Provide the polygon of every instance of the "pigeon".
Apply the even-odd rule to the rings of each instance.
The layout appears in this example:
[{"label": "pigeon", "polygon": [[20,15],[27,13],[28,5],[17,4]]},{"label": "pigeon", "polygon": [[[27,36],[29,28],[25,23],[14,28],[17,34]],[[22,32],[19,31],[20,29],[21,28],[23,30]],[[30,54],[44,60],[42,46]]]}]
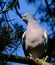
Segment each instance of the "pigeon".
[{"label": "pigeon", "polygon": [[36,57],[39,58],[44,57],[42,56],[46,53],[47,49],[48,39],[48,35],[47,31],[40,27],[36,21],[33,15],[28,13],[24,14],[24,16],[22,18],[22,19],[27,25],[27,30],[23,33],[22,38],[22,44],[25,56],[28,56],[36,58]]}]

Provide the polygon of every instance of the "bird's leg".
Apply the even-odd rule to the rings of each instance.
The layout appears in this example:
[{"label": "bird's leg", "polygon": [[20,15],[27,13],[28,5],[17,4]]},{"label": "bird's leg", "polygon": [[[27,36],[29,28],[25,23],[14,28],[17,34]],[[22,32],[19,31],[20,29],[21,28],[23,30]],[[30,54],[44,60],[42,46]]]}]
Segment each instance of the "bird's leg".
[{"label": "bird's leg", "polygon": [[29,53],[29,55],[25,57],[28,58],[32,59],[32,57],[33,59],[32,54]]},{"label": "bird's leg", "polygon": [[29,53],[30,59],[32,59],[33,58],[31,53]]}]

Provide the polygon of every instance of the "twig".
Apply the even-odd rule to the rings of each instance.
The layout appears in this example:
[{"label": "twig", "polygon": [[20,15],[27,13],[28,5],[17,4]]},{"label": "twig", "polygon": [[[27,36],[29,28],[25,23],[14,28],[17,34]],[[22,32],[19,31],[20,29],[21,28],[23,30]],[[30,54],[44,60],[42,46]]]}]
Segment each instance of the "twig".
[{"label": "twig", "polygon": [[4,13],[11,9],[16,5],[17,1],[18,0],[14,0],[13,3],[4,10],[0,12],[0,14],[3,13]]}]

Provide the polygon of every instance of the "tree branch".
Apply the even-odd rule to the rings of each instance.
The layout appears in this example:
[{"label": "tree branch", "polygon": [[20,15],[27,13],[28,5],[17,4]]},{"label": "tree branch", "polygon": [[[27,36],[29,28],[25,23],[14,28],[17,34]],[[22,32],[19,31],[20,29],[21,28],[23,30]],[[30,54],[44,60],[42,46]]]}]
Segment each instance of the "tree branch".
[{"label": "tree branch", "polygon": [[0,61],[8,61],[13,62],[26,64],[33,65],[33,64],[36,65],[53,65],[51,64],[46,62],[42,59],[35,58],[37,59],[26,57],[22,57],[13,55],[1,54],[0,55]]},{"label": "tree branch", "polygon": [[0,12],[0,14],[3,13],[4,13],[11,9],[16,5],[17,1],[18,0],[13,0],[13,3],[4,10]]},{"label": "tree branch", "polygon": [[45,2],[47,6],[49,15],[51,16],[54,23],[55,23],[55,21],[54,14],[52,13],[48,3],[47,0],[45,0]]}]

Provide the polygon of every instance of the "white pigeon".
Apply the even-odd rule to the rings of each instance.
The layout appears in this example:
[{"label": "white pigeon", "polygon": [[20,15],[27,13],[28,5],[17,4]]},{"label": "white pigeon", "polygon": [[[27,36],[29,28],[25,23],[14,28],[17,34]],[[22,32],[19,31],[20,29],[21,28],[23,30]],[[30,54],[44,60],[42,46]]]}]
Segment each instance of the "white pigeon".
[{"label": "white pigeon", "polygon": [[26,14],[24,14],[23,18],[22,16],[22,20],[26,23],[27,23],[27,30],[23,33],[22,38],[22,43],[24,52],[27,57],[28,55],[34,57],[34,58],[38,57],[38,58],[42,57],[44,53],[45,53],[47,49],[48,35],[47,31],[41,28],[37,23],[34,17],[32,16],[34,15],[32,15],[28,13]]}]

